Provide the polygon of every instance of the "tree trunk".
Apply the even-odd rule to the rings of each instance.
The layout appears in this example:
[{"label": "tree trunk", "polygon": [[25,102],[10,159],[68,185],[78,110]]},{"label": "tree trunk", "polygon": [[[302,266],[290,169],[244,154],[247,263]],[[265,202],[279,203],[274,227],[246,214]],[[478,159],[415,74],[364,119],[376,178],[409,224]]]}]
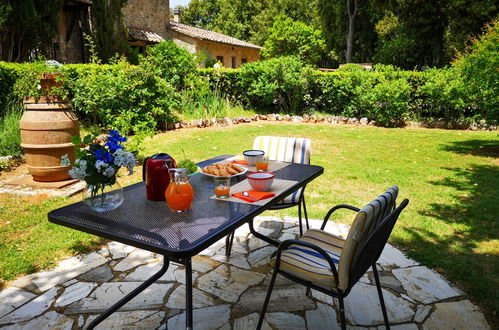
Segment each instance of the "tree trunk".
[{"label": "tree trunk", "polygon": [[353,9],[352,6],[352,0],[347,0],[347,9],[349,20],[347,39],[346,62],[347,63],[351,63],[352,61],[352,54],[353,48],[354,34],[355,16],[357,15],[358,9],[358,5],[357,0],[353,0]]},{"label": "tree trunk", "polygon": [[7,57],[7,61],[10,62],[12,62],[13,53],[14,49],[14,34],[15,33],[11,32],[11,38],[9,48],[9,52]]}]

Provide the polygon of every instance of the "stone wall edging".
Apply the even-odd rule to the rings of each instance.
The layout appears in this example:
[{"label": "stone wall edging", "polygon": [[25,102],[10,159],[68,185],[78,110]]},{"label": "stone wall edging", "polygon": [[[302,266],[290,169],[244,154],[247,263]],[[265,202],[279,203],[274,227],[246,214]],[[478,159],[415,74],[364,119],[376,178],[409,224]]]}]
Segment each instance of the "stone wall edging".
[{"label": "stone wall edging", "polygon": [[[219,127],[228,126],[259,121],[278,121],[300,123],[323,123],[337,125],[377,126],[376,121],[365,118],[350,118],[342,116],[328,116],[306,115],[300,116],[296,115],[264,114],[256,114],[250,117],[230,117],[207,119],[197,119],[188,122],[184,121],[168,123],[167,128],[169,130],[185,128],[192,128]],[[499,129],[496,125],[488,125],[485,121],[471,123],[464,121],[447,121],[443,119],[437,119],[427,122],[406,121],[401,123],[398,127],[453,129],[478,131],[479,130],[486,130],[495,131]]]}]

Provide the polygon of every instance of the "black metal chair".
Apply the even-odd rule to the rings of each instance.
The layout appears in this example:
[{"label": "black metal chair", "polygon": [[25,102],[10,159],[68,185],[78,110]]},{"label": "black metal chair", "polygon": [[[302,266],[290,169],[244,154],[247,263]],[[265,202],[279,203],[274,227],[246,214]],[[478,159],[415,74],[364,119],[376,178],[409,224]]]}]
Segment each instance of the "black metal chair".
[{"label": "black metal chair", "polygon": [[[391,187],[388,191],[366,206],[361,210],[355,207],[347,205],[339,205],[331,209],[326,216],[320,230],[310,229],[300,240],[286,240],[279,245],[277,252],[274,269],[257,328],[260,329],[268,306],[277,274],[280,274],[296,282],[307,286],[307,294],[313,289],[337,298],[339,301],[340,317],[342,329],[346,329],[346,322],[344,308],[344,298],[348,295],[352,288],[371,266],[372,268],[386,328],[390,328],[379,279],[376,267],[376,262],[380,256],[394,226],[401,212],[409,204],[407,198],[395,209],[395,202],[398,192],[398,187]],[[358,213],[346,240],[335,236],[323,231],[332,213],[340,208],[344,208],[359,212]]]},{"label": "black metal chair", "polygon": [[[270,161],[271,160],[304,164],[310,164],[311,144],[311,140],[307,138],[281,137],[268,136],[257,136],[253,142],[253,149],[264,150]],[[276,205],[272,206],[269,210],[274,210],[285,209],[297,206],[299,223],[300,236],[303,236],[302,211],[305,219],[307,231],[309,229],[309,225],[304,193],[305,187],[298,189]],[[234,231],[226,237],[226,257],[230,256],[234,238]],[[272,242],[254,230],[252,221],[249,221],[250,230],[253,235],[269,243]]]}]

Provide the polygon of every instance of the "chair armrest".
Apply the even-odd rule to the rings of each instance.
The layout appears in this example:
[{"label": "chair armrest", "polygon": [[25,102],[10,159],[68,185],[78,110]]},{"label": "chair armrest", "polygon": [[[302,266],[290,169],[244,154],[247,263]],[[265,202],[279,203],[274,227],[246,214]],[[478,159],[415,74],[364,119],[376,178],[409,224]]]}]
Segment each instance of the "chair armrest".
[{"label": "chair armrest", "polygon": [[339,284],[338,274],[336,267],[330,256],[321,248],[313,244],[299,240],[290,239],[285,241],[281,242],[278,248],[276,256],[276,264],[280,264],[281,255],[282,251],[286,249],[292,245],[298,245],[310,248],[321,254],[327,261],[333,273],[335,280],[337,288]]},{"label": "chair armrest", "polygon": [[332,214],[334,212],[339,209],[348,209],[359,213],[360,209],[354,206],[344,204],[340,204],[335,206],[329,210],[324,219],[321,228],[321,230],[324,230],[325,226],[326,226],[327,222]]}]

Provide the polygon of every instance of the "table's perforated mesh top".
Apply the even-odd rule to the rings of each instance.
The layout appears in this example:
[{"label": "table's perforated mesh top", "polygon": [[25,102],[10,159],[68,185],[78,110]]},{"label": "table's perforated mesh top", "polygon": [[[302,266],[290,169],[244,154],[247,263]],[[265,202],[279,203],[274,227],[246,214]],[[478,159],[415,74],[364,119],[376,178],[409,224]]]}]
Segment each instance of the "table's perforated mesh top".
[{"label": "table's perforated mesh top", "polygon": [[[135,246],[174,257],[193,256],[248,220],[262,212],[277,201],[272,199],[268,204],[261,206],[221,201],[209,198],[213,195],[213,179],[201,174],[196,174],[189,179],[195,191],[194,201],[191,210],[181,213],[175,213],[169,210],[165,201],[149,201],[146,197],[145,183],[141,182],[124,188],[125,202],[115,210],[103,213],[94,212],[81,202],[49,212],[49,221],[59,224]],[[323,171],[322,167],[296,164],[292,164],[276,172],[276,177],[284,179],[299,181],[290,191],[320,175]],[[199,164],[201,167],[214,161],[210,160]]]}]

